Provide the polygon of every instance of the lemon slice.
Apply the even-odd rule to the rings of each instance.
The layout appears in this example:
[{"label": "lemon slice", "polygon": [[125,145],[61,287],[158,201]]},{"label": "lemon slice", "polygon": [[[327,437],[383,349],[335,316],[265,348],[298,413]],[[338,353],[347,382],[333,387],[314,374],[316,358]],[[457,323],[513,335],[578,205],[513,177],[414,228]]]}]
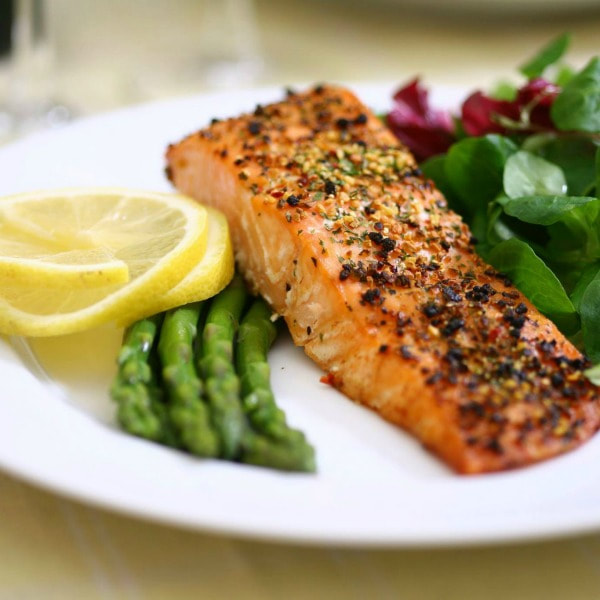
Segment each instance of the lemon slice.
[{"label": "lemon slice", "polygon": [[55,214],[53,223],[45,210],[39,210],[39,202],[29,200],[30,196],[14,196],[0,201],[0,286],[15,284],[29,284],[34,282],[38,285],[49,287],[84,287],[122,283],[129,280],[128,264],[116,258],[109,248],[103,247],[102,240],[81,239],[87,235],[82,231],[73,231],[73,224],[79,220],[66,218],[63,224],[56,218],[64,209],[64,198],[54,198],[50,200],[39,200]]},{"label": "lemon slice", "polygon": [[[82,288],[123,283],[129,281],[129,271],[126,262],[107,257],[103,251],[94,252],[88,251],[63,252],[59,255],[45,253],[30,259],[19,258],[14,256],[0,257],[0,287],[8,286],[16,284],[27,285],[34,283],[38,286],[50,288]],[[0,254],[6,250],[0,242]]]},{"label": "lemon slice", "polygon": [[[182,280],[200,260],[205,253],[207,237],[207,212],[201,205],[184,196],[113,188],[88,188],[24,194],[0,199],[0,234],[5,244],[0,243],[0,251],[20,246],[19,258],[43,272],[42,262],[51,263],[52,249],[56,258],[52,267],[60,276],[73,267],[72,255],[95,257],[95,266],[86,272],[92,273],[99,264],[107,264],[111,276],[90,275],[91,285],[57,285],[49,271],[38,281],[23,281],[20,266],[13,269],[20,274],[12,281],[3,280],[0,290],[0,334],[35,336],[59,335],[87,329],[116,319],[123,314],[151,314],[158,299]],[[127,282],[119,281],[120,262],[127,270]],[[36,253],[42,249],[46,252],[41,261]]]},{"label": "lemon slice", "polygon": [[[150,314],[154,314],[189,303],[204,300],[217,294],[231,281],[235,269],[233,250],[227,220],[221,212],[206,206],[208,220],[206,250],[201,260],[193,268],[179,283],[157,299]],[[117,319],[118,323],[126,325],[144,316],[149,316],[138,311],[134,311]]]}]

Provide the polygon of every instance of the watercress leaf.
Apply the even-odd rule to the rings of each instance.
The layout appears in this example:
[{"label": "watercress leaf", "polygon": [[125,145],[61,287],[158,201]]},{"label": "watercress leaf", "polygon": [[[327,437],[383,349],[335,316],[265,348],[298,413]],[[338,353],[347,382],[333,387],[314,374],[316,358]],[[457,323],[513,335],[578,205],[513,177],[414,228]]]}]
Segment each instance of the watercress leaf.
[{"label": "watercress leaf", "polygon": [[515,198],[538,195],[564,195],[568,189],[563,171],[559,167],[529,152],[521,150],[513,154],[507,158],[503,175],[503,181],[504,191],[509,198]]},{"label": "watercress leaf", "polygon": [[583,340],[585,351],[589,358],[594,362],[598,362],[600,358],[600,277],[597,275],[587,286],[582,296],[579,309],[580,311]]},{"label": "watercress leaf", "polygon": [[468,215],[473,215],[501,192],[502,188],[502,175],[507,158],[517,150],[517,146],[508,138],[495,134],[490,134],[485,136],[466,138],[453,145],[448,152],[444,164],[445,175],[455,194],[460,198]]},{"label": "watercress leaf", "polygon": [[560,281],[570,298],[584,270],[590,263],[583,261],[576,262],[575,265],[564,265],[556,264],[549,258],[540,252],[538,255],[542,256],[547,265],[551,268],[556,276]]},{"label": "watercress leaf", "polygon": [[497,83],[490,95],[493,99],[500,100],[513,101],[517,97],[518,89],[515,85],[510,82],[502,81]]},{"label": "watercress leaf", "polygon": [[502,205],[504,210],[507,214],[527,223],[547,226],[559,221],[564,214],[570,211],[574,208],[592,202],[598,202],[596,198],[588,197],[560,196],[526,196],[518,198],[507,198]]},{"label": "watercress leaf", "polygon": [[594,198],[594,201],[577,206],[562,214],[558,221],[548,226],[551,243],[560,253],[563,249],[586,248],[587,262],[596,258],[600,252],[598,223],[600,214],[600,201]]},{"label": "watercress leaf", "polygon": [[579,327],[579,319],[572,302],[567,295],[561,283],[551,270],[536,254],[528,244],[513,237],[496,245],[489,254],[488,259],[493,266],[510,277],[518,289],[526,295],[536,306],[540,311],[554,321],[561,330],[566,334],[574,333]]},{"label": "watercress leaf", "polygon": [[562,168],[566,178],[568,193],[575,196],[588,195],[594,186],[595,158],[598,147],[596,143],[588,137],[557,137],[540,148],[539,155]]},{"label": "watercress leaf", "polygon": [[572,290],[576,284],[582,272],[589,264],[600,260],[600,244],[598,222],[600,202],[595,201],[574,208],[565,214],[555,223],[544,228],[550,237],[541,254],[557,275],[567,290]]},{"label": "watercress leaf", "polygon": [[450,202],[450,198],[452,195],[452,188],[445,173],[444,164],[446,159],[446,155],[442,154],[431,157],[422,163],[421,163],[420,168],[425,176],[433,180],[437,187],[446,197]]},{"label": "watercress leaf", "polygon": [[570,295],[571,300],[578,312],[580,311],[581,301],[584,293],[589,284],[600,272],[600,263],[594,263],[587,266],[580,275]]},{"label": "watercress leaf", "polygon": [[563,87],[572,79],[575,74],[574,70],[571,66],[566,64],[562,64],[557,67],[557,72],[554,79],[554,83],[559,87]]},{"label": "watercress leaf", "polygon": [[473,216],[469,223],[469,227],[473,236],[477,241],[480,246],[487,243],[488,218],[489,219],[487,204],[486,206],[478,210]]},{"label": "watercress leaf", "polygon": [[558,129],[570,131],[600,132],[600,57],[593,57],[585,67],[570,80],[553,103],[551,109],[551,118]]},{"label": "watercress leaf", "polygon": [[533,79],[541,76],[546,68],[560,59],[568,48],[570,41],[570,35],[566,33],[553,40],[545,46],[530,60],[519,67],[519,71],[529,79]]},{"label": "watercress leaf", "polygon": [[600,364],[598,364],[584,371],[584,374],[591,383],[597,386],[600,386]]},{"label": "watercress leaf", "polygon": [[515,217],[510,216],[504,210],[504,206],[513,200],[504,194],[500,194],[496,199],[496,203],[502,207],[502,214],[495,225],[495,231],[500,235],[502,239],[508,239],[515,237],[524,241],[540,256],[543,254],[544,247],[548,241],[549,237],[545,226],[525,222]]},{"label": "watercress leaf", "polygon": [[521,149],[536,154],[540,154],[543,148],[557,138],[557,134],[553,132],[544,132],[528,135],[522,142]]},{"label": "watercress leaf", "polygon": [[493,202],[488,205],[488,214],[486,236],[486,242],[492,246],[500,242],[513,236],[509,232],[508,234],[503,230],[499,219],[503,212],[502,206],[497,202]]},{"label": "watercress leaf", "polygon": [[595,187],[596,197],[600,199],[600,147],[597,148],[595,160],[596,170]]}]

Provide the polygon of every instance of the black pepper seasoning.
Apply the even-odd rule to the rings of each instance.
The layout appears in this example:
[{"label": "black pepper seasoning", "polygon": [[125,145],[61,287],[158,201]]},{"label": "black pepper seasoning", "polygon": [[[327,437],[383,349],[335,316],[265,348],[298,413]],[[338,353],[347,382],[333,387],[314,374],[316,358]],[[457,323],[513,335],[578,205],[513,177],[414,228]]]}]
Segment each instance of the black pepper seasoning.
[{"label": "black pepper seasoning", "polygon": [[258,135],[260,132],[262,127],[260,122],[256,121],[251,121],[248,126],[248,128],[249,132],[253,135]]}]

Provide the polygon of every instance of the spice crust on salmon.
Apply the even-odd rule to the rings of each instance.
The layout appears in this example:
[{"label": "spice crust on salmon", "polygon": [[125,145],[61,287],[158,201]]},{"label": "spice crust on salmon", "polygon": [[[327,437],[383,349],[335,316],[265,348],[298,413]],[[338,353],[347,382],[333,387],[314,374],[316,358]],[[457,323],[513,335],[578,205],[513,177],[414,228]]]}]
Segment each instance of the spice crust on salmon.
[{"label": "spice crust on salmon", "polygon": [[167,149],[167,173],[177,189],[225,212],[230,225],[238,263],[248,281],[286,321],[295,343],[328,373],[327,380],[352,399],[367,406],[414,435],[460,473],[481,473],[523,466],[570,450],[589,438],[600,426],[600,399],[595,387],[582,375],[587,363],[577,349],[503,276],[476,256],[470,231],[430,181],[423,178],[412,155],[349,90],[331,86],[319,86],[236,118],[216,122]]}]

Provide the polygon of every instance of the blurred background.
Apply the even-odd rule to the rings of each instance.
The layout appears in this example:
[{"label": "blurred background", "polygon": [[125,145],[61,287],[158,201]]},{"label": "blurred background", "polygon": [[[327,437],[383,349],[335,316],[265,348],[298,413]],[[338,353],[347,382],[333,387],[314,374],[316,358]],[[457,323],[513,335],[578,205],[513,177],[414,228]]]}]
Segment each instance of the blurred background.
[{"label": "blurred background", "polygon": [[163,0],[0,0],[0,96],[6,113],[0,127],[8,125],[6,114],[16,111],[15,104],[33,111],[31,104],[65,107],[51,114],[50,121],[57,124],[73,115],[83,115],[136,103],[217,88],[322,81],[364,81],[383,80],[401,83],[419,73],[432,84],[487,85],[515,75],[515,67],[551,38],[567,30],[574,34],[569,59],[576,67],[600,50],[600,0]]}]

